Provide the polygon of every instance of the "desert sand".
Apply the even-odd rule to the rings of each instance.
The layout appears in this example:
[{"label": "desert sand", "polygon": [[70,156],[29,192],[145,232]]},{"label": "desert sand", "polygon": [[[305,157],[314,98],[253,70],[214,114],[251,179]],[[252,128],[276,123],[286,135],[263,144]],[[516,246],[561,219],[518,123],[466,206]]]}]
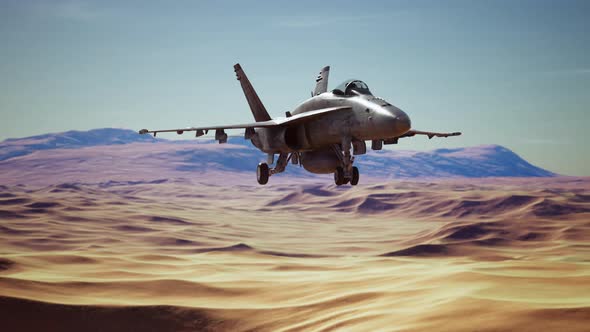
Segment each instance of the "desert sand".
[{"label": "desert sand", "polygon": [[261,187],[247,183],[214,185],[209,181],[171,179],[90,183],[68,182],[35,186],[0,185],[0,309],[4,331],[31,330],[56,331],[194,331],[201,330],[254,331],[322,331],[343,330],[376,331],[588,331],[590,327],[590,180],[586,178],[552,178],[548,179],[519,179],[396,181],[338,188],[326,181],[307,180],[302,184],[283,182]]}]

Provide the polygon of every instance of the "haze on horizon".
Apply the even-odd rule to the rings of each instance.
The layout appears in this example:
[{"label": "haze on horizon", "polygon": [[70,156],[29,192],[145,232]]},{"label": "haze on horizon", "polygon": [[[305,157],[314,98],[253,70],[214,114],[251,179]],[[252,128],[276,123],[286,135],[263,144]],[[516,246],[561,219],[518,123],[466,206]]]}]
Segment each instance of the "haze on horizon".
[{"label": "haze on horizon", "polygon": [[373,92],[409,113],[415,130],[462,131],[464,135],[453,139],[405,139],[392,148],[418,150],[500,143],[536,165],[564,175],[590,175],[590,150],[586,133],[590,124],[590,30],[588,1],[365,1],[338,1],[338,6],[310,1],[288,2],[259,2],[254,6],[239,1],[207,2],[132,2],[60,0],[50,1],[1,1],[0,7],[0,139],[76,129],[83,130],[102,127],[139,128],[168,128],[253,121],[231,66],[240,62],[272,116],[281,116],[309,96],[319,69],[331,64],[330,88],[351,77],[364,80]]}]

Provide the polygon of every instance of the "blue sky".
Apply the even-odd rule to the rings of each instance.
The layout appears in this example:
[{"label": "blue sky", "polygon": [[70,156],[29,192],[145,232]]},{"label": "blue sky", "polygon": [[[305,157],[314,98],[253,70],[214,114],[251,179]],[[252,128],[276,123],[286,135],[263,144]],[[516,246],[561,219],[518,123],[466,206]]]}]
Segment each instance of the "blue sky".
[{"label": "blue sky", "polygon": [[142,128],[172,128],[199,125],[250,122],[252,118],[231,66],[241,63],[271,115],[280,116],[310,95],[318,69],[331,64],[330,88],[349,78],[363,79],[374,93],[408,112],[415,129],[464,132],[463,137],[433,140],[420,137],[405,139],[393,148],[421,150],[488,144],[502,144],[538,166],[567,175],[590,175],[590,150],[587,137],[590,115],[590,1],[273,1],[266,2],[212,1],[24,1],[5,0],[0,2],[0,139],[76,129],[82,130],[101,127]]}]

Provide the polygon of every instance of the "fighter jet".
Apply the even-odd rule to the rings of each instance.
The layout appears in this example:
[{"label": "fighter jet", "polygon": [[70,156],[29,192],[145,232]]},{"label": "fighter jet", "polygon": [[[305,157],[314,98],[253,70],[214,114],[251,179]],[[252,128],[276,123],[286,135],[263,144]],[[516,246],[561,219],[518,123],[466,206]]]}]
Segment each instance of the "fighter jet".
[{"label": "fighter jet", "polygon": [[[317,76],[316,85],[311,97],[291,111],[286,112],[285,117],[272,119],[240,65],[236,64],[234,69],[256,122],[244,124],[181,128],[177,129],[155,130],[141,129],[138,134],[156,134],[162,132],[175,132],[179,135],[193,130],[198,138],[215,129],[215,139],[220,143],[227,143],[226,129],[245,129],[244,139],[249,139],[256,148],[267,154],[267,162],[260,162],[257,167],[257,182],[262,185],[267,184],[269,177],[284,171],[289,163],[302,166],[307,171],[318,174],[333,174],[335,184],[340,186],[346,184],[357,185],[359,181],[359,170],[354,164],[355,156],[366,154],[366,141],[371,141],[371,150],[381,150],[384,144],[397,144],[399,139],[423,134],[429,138],[459,136],[460,132],[445,133],[422,131],[411,129],[411,121],[406,113],[383,99],[373,95],[366,84],[360,80],[352,79],[344,82],[332,90],[328,91],[329,66],[324,67]],[[275,163],[275,155],[279,155]]]}]

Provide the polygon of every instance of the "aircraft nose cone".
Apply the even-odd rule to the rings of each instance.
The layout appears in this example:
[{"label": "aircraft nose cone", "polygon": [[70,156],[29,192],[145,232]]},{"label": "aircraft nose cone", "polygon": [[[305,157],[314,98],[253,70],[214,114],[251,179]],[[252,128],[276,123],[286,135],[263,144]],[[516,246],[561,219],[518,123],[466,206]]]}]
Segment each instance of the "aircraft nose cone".
[{"label": "aircraft nose cone", "polygon": [[400,110],[399,110],[396,115],[396,131],[401,134],[399,135],[406,133],[411,127],[411,121],[408,115],[404,112]]},{"label": "aircraft nose cone", "polygon": [[398,137],[406,133],[411,127],[411,123],[410,119],[407,114],[398,108],[392,105],[386,105],[388,106],[377,108],[374,113],[379,114],[379,121],[380,135],[389,138]]}]

